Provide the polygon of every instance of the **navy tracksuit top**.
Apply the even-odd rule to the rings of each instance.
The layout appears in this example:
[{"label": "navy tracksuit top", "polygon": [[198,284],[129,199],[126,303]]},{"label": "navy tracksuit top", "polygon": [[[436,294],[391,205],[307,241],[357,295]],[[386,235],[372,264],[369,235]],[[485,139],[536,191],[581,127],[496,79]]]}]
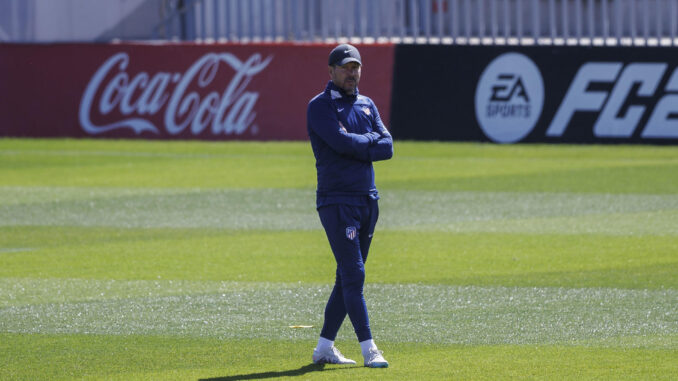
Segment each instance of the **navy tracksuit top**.
[{"label": "navy tracksuit top", "polygon": [[344,204],[360,206],[367,204],[367,196],[378,199],[372,162],[391,158],[393,154],[393,140],[383,123],[375,105],[370,98],[358,94],[357,88],[354,95],[349,95],[330,81],[325,90],[310,101],[307,110],[307,128],[316,161],[317,177],[317,207],[333,204]]}]

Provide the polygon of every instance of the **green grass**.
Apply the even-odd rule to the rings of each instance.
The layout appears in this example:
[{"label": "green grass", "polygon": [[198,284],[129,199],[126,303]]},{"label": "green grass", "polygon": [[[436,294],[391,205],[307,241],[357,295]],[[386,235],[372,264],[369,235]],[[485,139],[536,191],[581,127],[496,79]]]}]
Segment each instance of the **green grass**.
[{"label": "green grass", "polygon": [[[574,146],[462,144],[397,142],[394,160],[375,164],[382,213],[367,264],[366,294],[375,339],[392,365],[388,370],[309,365],[335,266],[314,208],[315,168],[308,143],[179,142],[0,139],[0,379],[179,379],[489,379],[676,379],[678,364],[678,148],[667,146]],[[338,345],[346,355],[361,359],[348,319],[339,334]],[[314,325],[312,329],[290,329],[293,324]]]},{"label": "green grass", "polygon": [[[0,277],[107,279],[131,280],[180,279],[215,281],[296,282],[326,283],[333,273],[333,262],[329,261],[327,243],[324,236],[317,231],[228,231],[213,229],[141,229],[41,227],[9,227],[0,229],[0,240],[8,252],[0,254]],[[370,283],[411,283],[457,285],[486,285],[560,287],[678,288],[678,264],[676,258],[676,238],[669,236],[629,236],[481,233],[451,233],[386,230],[378,233],[368,260]]]},{"label": "green grass", "polygon": [[[51,379],[84,379],[127,380],[131,378],[154,379],[232,380],[255,379],[320,379],[335,380],[358,379],[498,379],[546,379],[569,380],[594,379],[669,379],[678,372],[674,355],[669,352],[646,351],[635,349],[581,348],[562,346],[481,346],[409,344],[384,344],[384,349],[390,353],[391,368],[384,370],[367,369],[362,367],[316,366],[299,359],[308,357],[309,343],[256,340],[237,340],[226,342],[215,339],[110,336],[36,335],[28,337],[19,335],[1,335],[0,350],[11,350],[16,359],[4,368],[8,375],[21,375],[33,379],[45,378],[44,369],[52,369]],[[16,364],[27,363],[28,358],[33,360],[29,368],[17,369]],[[346,350],[348,356],[359,357],[359,350]],[[435,358],[436,367],[421,358]],[[337,344],[350,349],[350,341]],[[77,363],[63,362],[73,358],[79,359]],[[6,348],[11,341],[17,348]],[[40,357],[34,358],[35,352],[43,353]]]}]

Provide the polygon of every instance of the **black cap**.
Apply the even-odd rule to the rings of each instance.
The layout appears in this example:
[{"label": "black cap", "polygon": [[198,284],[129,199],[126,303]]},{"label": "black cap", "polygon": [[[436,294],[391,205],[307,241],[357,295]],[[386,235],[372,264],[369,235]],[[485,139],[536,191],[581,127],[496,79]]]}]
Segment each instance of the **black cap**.
[{"label": "black cap", "polygon": [[347,44],[341,44],[334,48],[330,53],[328,62],[330,66],[338,65],[341,66],[347,63],[352,62],[356,62],[362,66],[361,57],[358,51],[354,46]]}]

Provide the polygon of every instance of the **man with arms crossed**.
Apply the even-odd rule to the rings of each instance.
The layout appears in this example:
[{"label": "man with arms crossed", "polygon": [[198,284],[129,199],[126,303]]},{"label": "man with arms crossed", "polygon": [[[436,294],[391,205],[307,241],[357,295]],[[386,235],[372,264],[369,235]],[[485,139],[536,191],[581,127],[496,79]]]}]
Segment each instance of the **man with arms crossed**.
[{"label": "man with arms crossed", "polygon": [[361,347],[365,367],[386,368],[388,363],[377,348],[372,338],[363,290],[365,275],[365,263],[378,217],[378,194],[374,180],[373,161],[390,159],[393,154],[393,139],[386,129],[372,100],[358,93],[362,64],[360,54],[354,46],[342,44],[331,51],[329,58],[329,71],[330,79],[325,90],[310,101],[307,111],[307,128],[316,161],[317,175],[317,209],[337,264],[335,285],[325,308],[323,328],[312,358],[314,363],[355,364],[355,361],[345,358],[333,344],[341,324],[348,313]]}]

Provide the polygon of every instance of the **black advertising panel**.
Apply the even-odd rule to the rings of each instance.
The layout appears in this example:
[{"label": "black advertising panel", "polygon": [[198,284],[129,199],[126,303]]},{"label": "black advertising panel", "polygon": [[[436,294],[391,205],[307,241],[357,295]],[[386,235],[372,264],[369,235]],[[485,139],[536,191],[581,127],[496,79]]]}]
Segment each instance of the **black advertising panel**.
[{"label": "black advertising panel", "polygon": [[419,140],[484,141],[502,143],[532,142],[555,143],[621,143],[678,144],[678,49],[665,47],[499,46],[397,45],[395,56],[394,79],[392,90],[391,127],[395,138]]}]

